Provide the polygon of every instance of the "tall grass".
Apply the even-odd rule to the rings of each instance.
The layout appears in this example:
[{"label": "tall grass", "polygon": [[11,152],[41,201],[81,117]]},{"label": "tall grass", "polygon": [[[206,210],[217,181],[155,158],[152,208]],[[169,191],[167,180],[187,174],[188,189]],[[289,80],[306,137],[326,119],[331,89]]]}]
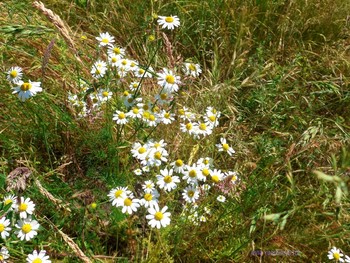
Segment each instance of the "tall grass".
[{"label": "tall grass", "polygon": [[[0,79],[0,142],[1,150],[0,167],[2,195],[7,195],[5,179],[15,168],[25,166],[33,171],[25,192],[12,192],[17,195],[30,196],[36,204],[36,216],[43,227],[35,241],[12,245],[3,241],[9,248],[14,262],[21,260],[34,248],[45,248],[54,262],[80,262],[77,254],[58,230],[71,237],[85,255],[96,262],[317,262],[327,260],[327,252],[332,246],[341,247],[345,253],[350,254],[348,219],[349,209],[346,193],[349,164],[350,101],[349,90],[349,2],[340,0],[328,1],[224,1],[136,1],[43,1],[45,5],[59,15],[69,28],[78,53],[74,54],[52,23],[28,1],[6,0],[0,4],[0,68],[3,73]],[[163,35],[156,22],[155,15],[178,15],[182,25],[174,31],[164,31],[172,46],[172,55],[177,66],[187,60],[200,64],[203,71],[201,77],[181,88],[173,108],[174,112],[184,106],[199,114],[209,105],[221,111],[220,125],[210,137],[198,141],[180,132],[175,124],[149,129],[143,126],[119,128],[112,119],[113,113],[121,104],[120,97],[125,88],[125,83],[104,82],[116,91],[118,98],[106,106],[100,114],[77,119],[68,101],[68,93],[79,90],[79,79],[89,80],[91,65],[102,52],[96,48],[96,36],[103,31],[111,33],[132,58],[158,69],[170,65],[170,60]],[[208,156],[214,158],[216,166],[223,170],[236,170],[241,180],[224,204],[216,201],[218,190],[204,200],[212,212],[207,221],[195,226],[187,217],[181,216],[181,202],[172,193],[167,196],[172,217],[171,225],[159,231],[148,228],[146,220],[140,215],[128,216],[109,204],[107,194],[114,186],[127,185],[136,193],[141,194],[140,180],[131,172],[138,167],[129,150],[135,140],[146,142],[149,138],[165,140],[172,159],[195,160]],[[23,103],[14,96],[6,79],[6,71],[13,65],[22,66],[28,78],[43,82],[44,93]],[[236,151],[233,159],[218,153],[214,145],[225,136]],[[301,251],[297,256],[286,255],[273,257],[266,254],[261,258],[251,252],[258,251]],[[59,205],[42,192],[35,179],[59,201]],[[145,80],[145,92],[152,95],[157,87]],[[316,176],[314,169],[332,177]],[[342,184],[334,180],[334,176],[341,178]],[[204,205],[198,209],[204,213]]]}]

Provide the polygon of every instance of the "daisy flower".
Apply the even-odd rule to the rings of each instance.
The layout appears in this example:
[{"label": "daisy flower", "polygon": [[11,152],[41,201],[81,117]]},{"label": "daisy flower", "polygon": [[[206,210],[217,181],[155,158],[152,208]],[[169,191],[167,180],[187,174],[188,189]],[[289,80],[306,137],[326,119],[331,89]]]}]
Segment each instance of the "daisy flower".
[{"label": "daisy flower", "polygon": [[146,70],[142,68],[138,67],[138,69],[134,71],[135,76],[139,78],[152,78],[152,73],[150,73],[154,70],[150,67]]},{"label": "daisy flower", "polygon": [[148,154],[149,150],[148,146],[147,144],[143,145],[141,143],[137,142],[135,142],[131,150],[132,155],[133,157],[138,159],[139,160],[144,160]]},{"label": "daisy flower", "polygon": [[124,198],[122,204],[121,202],[122,209],[122,213],[133,214],[131,213],[136,212],[138,207],[140,207],[140,200],[132,197],[133,196],[129,196]]},{"label": "daisy flower", "polygon": [[219,125],[219,121],[218,121],[221,114],[219,111],[218,113],[215,109],[215,113],[212,112],[207,110],[207,111],[203,118],[204,118],[206,125],[214,127],[217,127]]},{"label": "daisy flower", "polygon": [[157,94],[155,97],[156,102],[160,105],[166,105],[170,103],[170,102],[173,101],[173,97],[174,98],[171,93],[163,91],[162,92],[161,94]]},{"label": "daisy flower", "polygon": [[146,208],[151,207],[157,204],[158,204],[158,200],[159,194],[157,190],[156,189],[150,193],[145,193],[143,197],[140,201],[141,205],[142,205]]},{"label": "daisy flower", "polygon": [[150,149],[159,150],[157,151],[164,150],[165,150],[165,146],[168,144],[164,142],[164,139],[161,139],[163,140],[152,142],[154,141],[150,141],[147,143]]},{"label": "daisy flower", "polygon": [[149,208],[148,211],[149,215],[146,216],[146,219],[151,220],[147,223],[153,228],[157,227],[156,228],[160,229],[161,227],[165,227],[170,224],[170,212],[166,212],[166,211],[168,208],[169,207],[165,206],[161,209],[159,208],[158,204],[153,205],[155,206]]},{"label": "daisy flower", "polygon": [[0,234],[2,239],[6,239],[6,237],[10,235],[9,232],[10,230],[11,232],[11,227],[9,227],[10,223],[10,221],[8,218],[7,220],[5,216],[0,219]]},{"label": "daisy flower", "polygon": [[215,168],[212,172],[211,170],[210,177],[211,175],[211,180],[215,183],[217,183],[221,181],[222,181],[222,180],[224,176],[224,175],[220,170],[216,169]]},{"label": "daisy flower", "polygon": [[187,121],[191,122],[195,120],[196,120],[196,115],[188,110],[187,107],[183,107],[183,108],[178,109],[178,115],[180,118],[181,119],[185,121],[187,120]]},{"label": "daisy flower", "polygon": [[142,186],[142,187],[146,194],[147,193],[151,193],[155,190],[155,186],[153,182],[150,180],[146,181],[145,181],[143,185]]},{"label": "daisy flower", "polygon": [[108,60],[110,64],[112,67],[116,67],[118,66],[118,62],[121,58],[119,56],[115,55],[109,55],[108,58]]},{"label": "daisy flower", "polygon": [[219,152],[222,151],[227,152],[231,157],[235,152],[232,147],[228,145],[225,138],[220,138],[220,144],[216,144],[216,148],[217,147]]},{"label": "daisy flower", "polygon": [[126,124],[128,121],[126,117],[127,117],[126,113],[117,110],[115,114],[113,114],[113,120],[115,120],[117,124]]},{"label": "daisy flower", "polygon": [[199,173],[200,173],[198,168],[195,163],[194,165],[190,166],[188,165],[186,166],[186,170],[182,179],[186,181],[190,184],[197,184]]},{"label": "daisy flower", "polygon": [[37,92],[41,92],[42,90],[41,86],[41,82],[31,82],[29,79],[29,82],[24,82],[21,80],[20,80],[14,84],[17,86],[11,89],[13,89],[13,94],[17,94],[20,100],[21,99],[23,101],[35,95],[36,95]]},{"label": "daisy flower", "polygon": [[213,159],[209,157],[204,157],[206,158],[200,158],[197,162],[197,163],[199,166],[203,166],[209,168],[213,166],[214,159],[213,161]]},{"label": "daisy flower", "polygon": [[164,68],[162,73],[159,73],[158,76],[158,84],[163,87],[164,91],[171,93],[176,92],[177,92],[179,88],[178,84],[180,84],[180,76],[176,76],[172,71],[165,68]]},{"label": "daisy flower", "polygon": [[166,163],[167,161],[168,152],[163,148],[156,150],[154,149],[150,150],[149,154],[146,159],[141,162],[142,165],[153,166],[159,166],[163,163]]},{"label": "daisy flower", "polygon": [[334,247],[329,251],[328,252],[328,258],[331,259],[335,259],[335,260],[340,262],[344,262],[344,259],[341,258],[345,255],[342,253],[341,253],[340,249],[339,249],[335,247]]},{"label": "daisy flower", "polygon": [[157,178],[157,185],[158,185],[160,189],[164,189],[166,191],[170,191],[176,188],[178,182],[179,184],[180,180],[178,176],[173,176],[173,170],[171,169],[169,170],[165,168],[166,169],[160,170],[161,175],[158,175]]},{"label": "daisy flower", "polygon": [[142,118],[143,112],[143,110],[138,108],[139,107],[132,107],[130,111],[126,114],[127,116],[134,119],[138,118],[138,119]]},{"label": "daisy flower", "polygon": [[160,26],[162,26],[163,30],[165,28],[171,30],[172,30],[180,25],[180,21],[178,17],[176,16],[158,16],[158,20],[157,21]]},{"label": "daisy flower", "polygon": [[11,204],[11,207],[9,209],[10,211],[16,208],[17,198],[17,196],[13,195],[9,195],[5,197],[3,201],[4,205],[5,206]]},{"label": "daisy flower", "polygon": [[102,90],[98,93],[97,97],[98,96],[99,101],[104,102],[108,101],[110,98],[111,100],[111,98],[113,94],[114,93],[108,90]]},{"label": "daisy flower", "polygon": [[106,62],[99,60],[94,63],[90,72],[94,78],[102,78],[105,74],[107,70],[107,66]]},{"label": "daisy flower", "polygon": [[189,63],[184,63],[184,70],[186,75],[194,77],[198,77],[202,71],[199,64]]},{"label": "daisy flower", "polygon": [[23,75],[22,68],[21,68],[17,66],[13,67],[12,67],[8,70],[7,75],[7,80],[13,83],[15,83],[19,82],[22,78]]},{"label": "daisy flower", "polygon": [[142,170],[139,168],[138,168],[133,171],[135,175],[139,176],[142,175]]},{"label": "daisy flower", "polygon": [[111,201],[113,206],[118,206],[119,201],[120,202],[126,197],[132,194],[132,192],[126,187],[115,187],[117,188],[113,188],[109,193],[108,196],[110,200]]},{"label": "daisy flower", "polygon": [[192,135],[196,134],[197,126],[197,124],[196,123],[188,122],[187,124],[181,123],[180,124],[180,130],[185,133],[187,133],[191,135]]},{"label": "daisy flower", "polygon": [[16,207],[17,212],[19,212],[20,219],[21,218],[27,218],[28,215],[32,215],[34,211],[35,207],[35,204],[28,198],[24,199],[24,197],[21,197],[19,202],[17,206]]},{"label": "daisy flower", "polygon": [[99,46],[113,46],[113,44],[115,41],[113,36],[112,36],[107,32],[103,33],[100,33],[99,37],[95,37],[97,38],[95,39],[99,41]]},{"label": "daisy flower", "polygon": [[204,123],[198,123],[196,126],[196,128],[194,132],[194,134],[198,136],[199,135],[201,135],[206,136],[211,134],[212,132],[212,127],[207,125]]},{"label": "daisy flower", "polygon": [[122,48],[115,46],[111,45],[108,47],[107,54],[110,56],[115,56],[119,58],[120,59],[124,57],[125,53],[125,49],[123,48]]},{"label": "daisy flower", "polygon": [[28,263],[51,263],[51,260],[49,260],[49,256],[47,255],[45,250],[40,250],[40,252],[39,252],[36,250],[34,250],[33,253],[28,255],[26,261]]},{"label": "daisy flower", "polygon": [[221,202],[225,202],[226,200],[226,199],[223,195],[219,195],[217,198],[217,201]]},{"label": "daisy flower", "polygon": [[173,114],[164,110],[162,110],[158,115],[159,119],[158,122],[161,122],[167,125],[167,124],[171,124],[175,119]]},{"label": "daisy flower", "polygon": [[24,240],[28,241],[37,235],[37,230],[38,230],[40,225],[38,223],[36,220],[32,220],[29,216],[28,218],[18,220],[16,225],[15,225],[18,229],[16,232],[18,238],[20,238],[20,240]]},{"label": "daisy flower", "polygon": [[129,87],[131,91],[136,91],[136,89],[140,86],[140,82],[135,81],[130,83]]},{"label": "daisy flower", "polygon": [[199,197],[199,192],[197,188],[197,186],[188,186],[183,190],[182,195],[185,201],[189,203],[194,203]]},{"label": "daisy flower", "polygon": [[183,161],[184,160],[178,159],[177,160],[173,162],[170,164],[172,167],[174,171],[174,172],[179,173],[184,173],[185,171],[186,166]]},{"label": "daisy flower", "polygon": [[8,249],[5,247],[1,247],[0,254],[0,262],[5,263],[6,263],[5,259],[8,259],[10,256]]}]

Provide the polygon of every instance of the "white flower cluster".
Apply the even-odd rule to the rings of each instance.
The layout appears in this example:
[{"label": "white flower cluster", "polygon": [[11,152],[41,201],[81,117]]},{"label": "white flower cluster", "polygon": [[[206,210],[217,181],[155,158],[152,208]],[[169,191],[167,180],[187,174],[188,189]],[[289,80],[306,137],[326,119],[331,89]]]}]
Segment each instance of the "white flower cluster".
[{"label": "white flower cluster", "polygon": [[[4,216],[0,218],[0,235],[2,239],[6,239],[11,237],[12,225],[15,225],[15,229],[14,234],[21,240],[29,241],[35,237],[40,226],[37,220],[33,219],[33,215],[35,208],[35,204],[30,198],[18,197],[14,195],[10,194],[5,197],[2,202],[4,210]],[[28,263],[40,262],[45,263],[50,263],[49,256],[46,256],[46,252],[43,250],[38,253],[35,249],[33,253],[28,255],[27,260]],[[0,251],[0,262],[7,262],[4,260],[8,259],[10,255],[8,250],[6,247],[2,247]],[[14,211],[18,220],[13,224],[6,216],[10,211]],[[37,260],[40,259],[41,261]]]},{"label": "white flower cluster", "polygon": [[7,79],[13,86],[12,91],[13,89],[13,94],[17,94],[19,99],[23,102],[31,97],[37,95],[35,94],[42,91],[41,85],[41,82],[33,82],[30,80],[26,81],[26,82],[22,80],[23,74],[23,69],[17,66],[14,66],[9,69],[7,73]]}]

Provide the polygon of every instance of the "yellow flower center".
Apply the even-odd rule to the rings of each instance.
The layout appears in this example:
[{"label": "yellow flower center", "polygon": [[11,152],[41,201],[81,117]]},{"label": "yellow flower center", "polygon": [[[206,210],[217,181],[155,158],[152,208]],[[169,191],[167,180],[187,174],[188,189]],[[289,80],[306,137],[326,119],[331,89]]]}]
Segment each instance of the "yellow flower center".
[{"label": "yellow flower center", "polygon": [[164,118],[169,119],[170,117],[170,113],[165,113],[164,116]]},{"label": "yellow flower center", "polygon": [[146,119],[148,119],[150,115],[150,113],[146,111],[143,113],[143,117]]},{"label": "yellow flower center", "polygon": [[109,93],[110,92],[105,91],[103,92],[102,93],[103,98],[104,97],[108,97]]},{"label": "yellow flower center", "polygon": [[155,121],[155,116],[152,114],[150,114],[148,118],[149,121]]},{"label": "yellow flower center", "polygon": [[215,115],[211,115],[209,118],[210,121],[213,122],[216,120],[216,116]]},{"label": "yellow flower center", "polygon": [[191,63],[189,66],[189,70],[192,71],[196,71],[196,69],[195,65]]},{"label": "yellow flower center", "polygon": [[133,108],[133,110],[132,110],[134,114],[138,114],[139,113],[139,109],[137,108]]},{"label": "yellow flower center", "polygon": [[131,206],[132,204],[132,200],[128,198],[127,197],[124,201],[124,205],[127,206]]},{"label": "yellow flower center", "polygon": [[33,260],[32,263],[42,263],[42,260],[39,258],[37,258]]},{"label": "yellow flower center", "polygon": [[4,224],[0,224],[0,232],[3,232],[5,229],[5,225]]},{"label": "yellow flower center", "polygon": [[130,65],[130,67],[135,67],[136,65],[133,61]]},{"label": "yellow flower center", "polygon": [[214,175],[211,177],[213,182],[216,183],[218,183],[220,180],[218,176],[216,175]]},{"label": "yellow flower center", "polygon": [[25,82],[25,83],[22,84],[20,88],[22,91],[27,91],[31,89],[32,88],[32,84],[30,83]]},{"label": "yellow flower center", "polygon": [[135,82],[133,85],[133,88],[137,88],[138,86],[137,82],[136,84]]},{"label": "yellow flower center", "polygon": [[165,20],[167,23],[172,23],[174,20],[174,18],[172,17],[166,17]]},{"label": "yellow flower center", "polygon": [[144,199],[147,201],[151,201],[153,197],[152,194],[148,193],[147,192],[144,196]]},{"label": "yellow flower center", "polygon": [[146,148],[142,147],[141,146],[138,150],[138,153],[141,154],[145,153],[146,152]]},{"label": "yellow flower center", "polygon": [[193,190],[189,190],[187,193],[188,196],[192,198],[194,195],[194,191]]},{"label": "yellow flower center", "polygon": [[199,129],[205,131],[207,128],[207,126],[203,123],[202,123],[199,125]]},{"label": "yellow flower center", "polygon": [[207,159],[205,159],[203,163],[206,165],[208,165],[209,164],[209,160]]},{"label": "yellow flower center", "polygon": [[19,211],[22,212],[26,211],[28,207],[28,205],[24,203],[21,203],[18,208]]},{"label": "yellow flower center", "polygon": [[165,176],[163,180],[164,180],[164,182],[168,184],[172,182],[172,177],[168,175],[166,176]]},{"label": "yellow flower center", "polygon": [[154,216],[155,219],[159,221],[163,219],[163,213],[161,212],[156,212]]},{"label": "yellow flower center", "polygon": [[225,151],[228,151],[229,149],[229,145],[225,143],[222,145],[222,146]]},{"label": "yellow flower center", "polygon": [[207,177],[210,173],[209,170],[210,169],[205,168],[202,170],[202,174]]},{"label": "yellow flower center", "polygon": [[160,152],[158,151],[154,154],[154,158],[160,160],[162,156]]},{"label": "yellow flower center", "polygon": [[118,198],[123,194],[123,190],[117,190],[114,195],[115,195],[115,198]]},{"label": "yellow flower center", "polygon": [[146,70],[140,69],[138,70],[139,74],[143,74],[145,71]]},{"label": "yellow flower center", "polygon": [[127,97],[128,95],[129,97],[129,92],[128,91],[124,91],[123,94],[123,96]]},{"label": "yellow flower center", "polygon": [[156,148],[161,147],[161,144],[159,143],[155,143],[154,146]]},{"label": "yellow flower center", "polygon": [[191,130],[193,126],[191,123],[187,123],[186,125],[186,129],[189,130]]},{"label": "yellow flower center", "polygon": [[90,206],[92,209],[96,209],[97,208],[97,204],[94,202],[90,204]]},{"label": "yellow flower center", "polygon": [[100,74],[101,72],[99,68],[96,69],[96,74]]},{"label": "yellow flower center", "polygon": [[143,110],[147,111],[149,108],[150,107],[146,104],[143,105]]},{"label": "yellow flower center", "polygon": [[5,206],[12,203],[13,201],[10,199],[6,199],[4,202],[4,204]]},{"label": "yellow flower center", "polygon": [[121,119],[125,119],[125,115],[122,111],[120,114],[119,112],[118,118]]},{"label": "yellow flower center", "polygon": [[32,228],[31,224],[24,224],[22,227],[22,231],[26,234],[28,234],[32,229]]},{"label": "yellow flower center", "polygon": [[175,164],[178,168],[179,167],[183,166],[183,161],[181,159],[177,159],[179,160],[176,160]]},{"label": "yellow flower center", "polygon": [[111,61],[114,63],[118,62],[117,61],[117,58],[116,57],[112,57]]},{"label": "yellow flower center", "polygon": [[12,70],[10,73],[10,75],[12,78],[16,78],[18,74],[16,70]]},{"label": "yellow flower center", "polygon": [[163,100],[167,99],[167,94],[166,93],[162,93],[160,96],[161,99]]},{"label": "yellow flower center", "polygon": [[106,38],[104,38],[100,41],[103,43],[108,44],[109,42],[110,41]]},{"label": "yellow flower center", "polygon": [[157,113],[158,112],[160,111],[159,107],[155,106],[154,107],[152,111]]},{"label": "yellow flower center", "polygon": [[113,48],[113,50],[114,54],[119,55],[121,53],[120,48],[117,47]]},{"label": "yellow flower center", "polygon": [[4,260],[4,258],[1,254],[0,257],[0,262]]},{"label": "yellow flower center", "polygon": [[178,112],[179,115],[185,115],[185,113],[184,109],[179,109]]},{"label": "yellow flower center", "polygon": [[123,60],[122,63],[124,66],[127,65],[127,61],[125,60]]},{"label": "yellow flower center", "polygon": [[334,252],[333,255],[334,259],[338,261],[340,258],[340,254],[336,252]]},{"label": "yellow flower center", "polygon": [[165,79],[167,83],[172,84],[176,83],[175,82],[175,77],[171,75],[167,75]]},{"label": "yellow flower center", "polygon": [[195,170],[192,170],[189,172],[189,176],[192,178],[196,177],[197,173]]}]

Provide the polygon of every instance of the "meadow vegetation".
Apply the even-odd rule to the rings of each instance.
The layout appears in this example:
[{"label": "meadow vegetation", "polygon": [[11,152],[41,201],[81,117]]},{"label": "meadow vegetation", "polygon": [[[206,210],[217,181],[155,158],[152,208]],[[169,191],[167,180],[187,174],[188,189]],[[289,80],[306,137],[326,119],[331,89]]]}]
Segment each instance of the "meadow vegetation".
[{"label": "meadow vegetation", "polygon": [[[1,247],[6,247],[11,255],[7,262],[24,262],[33,250],[45,250],[52,262],[320,262],[329,261],[328,252],[334,247],[340,248],[344,254],[350,255],[350,209],[347,191],[350,172],[350,50],[350,2],[342,0],[249,0],[175,1],[87,0],[43,0],[45,7],[53,11],[64,23],[65,28],[58,28],[45,12],[34,7],[31,0],[5,0],[0,2],[0,150],[0,194],[2,199],[10,195],[27,198],[36,203],[32,218],[40,224],[37,235],[29,240],[21,240],[15,232],[19,214],[3,201],[0,207],[0,220],[5,217],[11,221],[9,235],[0,239]],[[150,227],[147,207],[128,214],[114,201],[116,187],[127,187],[138,200],[144,197],[143,183],[151,179],[158,189],[160,210],[167,205],[171,223],[161,229]],[[184,171],[177,174],[180,180],[176,188],[165,192],[157,183],[157,177],[174,167],[170,164],[179,159],[192,168],[205,163],[201,158],[207,158],[211,173],[205,183],[198,178],[198,199],[189,201],[183,195],[184,188],[196,185]],[[130,73],[124,74],[109,69],[104,77],[99,77],[97,60],[108,61],[107,49],[95,38],[106,32],[115,37],[114,45],[125,49],[125,57],[152,74],[138,77]],[[14,84],[7,79],[9,69],[15,66],[22,67],[25,80],[41,82],[42,91],[23,102],[13,92]],[[158,84],[160,74],[169,68],[175,76],[180,76],[179,89],[170,91],[172,99],[162,104],[154,97],[168,88]],[[211,133],[195,136],[180,130],[180,123],[202,122],[209,117],[208,111],[218,117],[218,125],[214,124]],[[137,142],[149,149],[162,140],[167,144],[160,150],[167,160],[149,162],[146,157],[131,153]],[[128,113],[136,103],[127,104],[128,98],[150,108],[145,119],[130,119],[124,125],[121,113]],[[157,22],[160,16],[178,16],[181,25],[171,30],[162,28]],[[157,116],[164,109],[175,118],[171,123],[157,122],[153,124],[151,115]],[[200,66],[201,74],[187,75],[183,67],[186,62]],[[113,92],[111,98],[101,104],[100,91]],[[235,152],[231,155],[224,148],[229,145]],[[132,92],[129,84],[140,80]],[[272,257],[269,252],[281,253]],[[258,251],[266,252],[261,258]],[[181,109],[188,113],[184,118]]]}]

